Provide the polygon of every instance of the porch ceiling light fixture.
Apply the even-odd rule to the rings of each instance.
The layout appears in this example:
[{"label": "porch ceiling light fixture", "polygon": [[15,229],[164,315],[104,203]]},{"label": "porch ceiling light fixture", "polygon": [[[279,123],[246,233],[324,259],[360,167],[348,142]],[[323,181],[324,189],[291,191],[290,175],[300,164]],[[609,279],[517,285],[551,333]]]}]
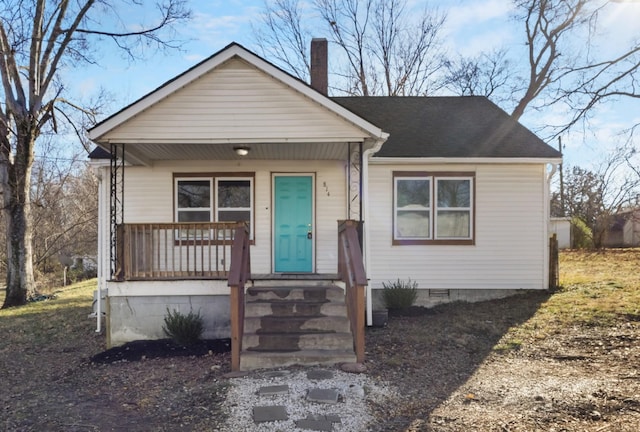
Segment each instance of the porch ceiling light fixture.
[{"label": "porch ceiling light fixture", "polygon": [[233,148],[235,152],[238,156],[247,156],[251,148],[242,146],[238,146]]}]

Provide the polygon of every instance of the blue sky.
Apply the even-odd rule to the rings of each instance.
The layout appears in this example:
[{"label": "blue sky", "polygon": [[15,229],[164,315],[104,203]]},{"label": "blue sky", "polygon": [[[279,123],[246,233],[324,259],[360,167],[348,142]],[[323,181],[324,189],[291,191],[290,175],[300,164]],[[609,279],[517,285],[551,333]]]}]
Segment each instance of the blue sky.
[{"label": "blue sky", "polygon": [[[193,21],[180,29],[180,36],[188,41],[181,52],[150,56],[147,61],[134,64],[130,64],[114,53],[107,52],[99,66],[73,71],[73,81],[79,94],[87,95],[95,92],[102,86],[115,97],[114,111],[137,99],[235,40],[250,49],[256,49],[251,25],[258,21],[263,8],[263,0],[222,0],[206,1],[192,0]],[[446,13],[447,19],[443,35],[448,53],[471,55],[506,45],[515,51],[522,50],[523,33],[510,19],[513,4],[508,0],[440,0],[429,2]],[[626,125],[640,122],[640,103],[634,100],[601,108],[587,131],[576,131],[562,138],[565,145],[565,161],[570,164],[590,165],[591,161],[601,159],[602,152],[621,140],[615,135]],[[640,37],[637,24],[640,20],[640,2],[613,4],[608,13],[601,18],[601,28],[606,29],[606,44],[597,48],[614,54],[616,47],[627,45],[629,38]],[[566,112],[546,110],[542,113],[529,112],[521,120],[524,125],[535,129],[546,123],[560,123],[566,116]],[[418,7],[425,3],[418,0],[409,0],[409,4]]]}]

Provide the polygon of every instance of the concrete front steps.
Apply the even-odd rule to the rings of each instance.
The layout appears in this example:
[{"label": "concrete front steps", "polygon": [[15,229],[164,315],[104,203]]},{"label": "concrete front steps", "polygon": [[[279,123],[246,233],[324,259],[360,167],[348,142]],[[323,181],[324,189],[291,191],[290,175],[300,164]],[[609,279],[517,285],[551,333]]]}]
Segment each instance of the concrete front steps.
[{"label": "concrete front steps", "polygon": [[264,282],[248,289],[245,298],[245,314],[244,331],[240,361],[240,370],[250,370],[295,365],[329,365],[338,363],[355,362],[356,358],[353,346],[353,339],[347,314],[343,289],[330,283],[314,281],[292,281],[288,284],[280,280],[277,285],[269,284]]}]

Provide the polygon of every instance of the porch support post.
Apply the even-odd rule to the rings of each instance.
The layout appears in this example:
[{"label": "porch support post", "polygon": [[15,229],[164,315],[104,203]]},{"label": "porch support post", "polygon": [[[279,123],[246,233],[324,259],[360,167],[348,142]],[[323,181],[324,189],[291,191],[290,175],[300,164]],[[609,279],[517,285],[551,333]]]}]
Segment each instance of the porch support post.
[{"label": "porch support post", "polygon": [[363,250],[364,242],[364,229],[363,225],[364,221],[363,216],[363,178],[364,174],[363,163],[363,144],[361,141],[359,144],[359,149],[358,153],[359,157],[359,196],[359,211],[358,238],[360,245],[361,250]]},{"label": "porch support post", "polygon": [[110,231],[109,236],[110,258],[110,280],[117,279],[118,274],[121,270],[119,266],[120,257],[118,247],[122,240],[118,234],[118,228],[123,222],[124,178],[124,144],[118,144],[112,143],[110,150],[111,157],[110,162]]},{"label": "porch support post", "polygon": [[363,221],[363,142],[357,143],[348,143],[348,167],[347,171],[348,195],[348,204],[347,217],[351,220],[359,221],[358,230],[358,238],[361,248],[363,247],[363,233],[362,229]]}]

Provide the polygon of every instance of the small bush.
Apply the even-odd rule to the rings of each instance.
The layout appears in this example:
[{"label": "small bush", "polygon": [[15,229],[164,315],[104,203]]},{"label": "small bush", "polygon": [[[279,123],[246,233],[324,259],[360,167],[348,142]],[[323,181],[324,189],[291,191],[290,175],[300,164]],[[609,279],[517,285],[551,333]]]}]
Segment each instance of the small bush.
[{"label": "small bush", "polygon": [[405,309],[410,307],[415,303],[417,296],[417,282],[409,280],[405,281],[399,279],[394,282],[383,283],[383,299],[385,304],[388,309]]},{"label": "small bush", "polygon": [[593,240],[593,235],[592,231],[586,224],[583,220],[577,217],[573,217],[571,221],[571,229],[572,247],[579,249],[592,249],[594,245]]},{"label": "small bush", "polygon": [[204,330],[203,320],[199,313],[196,314],[192,311],[186,315],[174,310],[172,313],[167,307],[167,315],[164,319],[164,323],[163,330],[165,334],[171,338],[177,343],[183,346],[188,346],[193,344],[199,340]]}]

